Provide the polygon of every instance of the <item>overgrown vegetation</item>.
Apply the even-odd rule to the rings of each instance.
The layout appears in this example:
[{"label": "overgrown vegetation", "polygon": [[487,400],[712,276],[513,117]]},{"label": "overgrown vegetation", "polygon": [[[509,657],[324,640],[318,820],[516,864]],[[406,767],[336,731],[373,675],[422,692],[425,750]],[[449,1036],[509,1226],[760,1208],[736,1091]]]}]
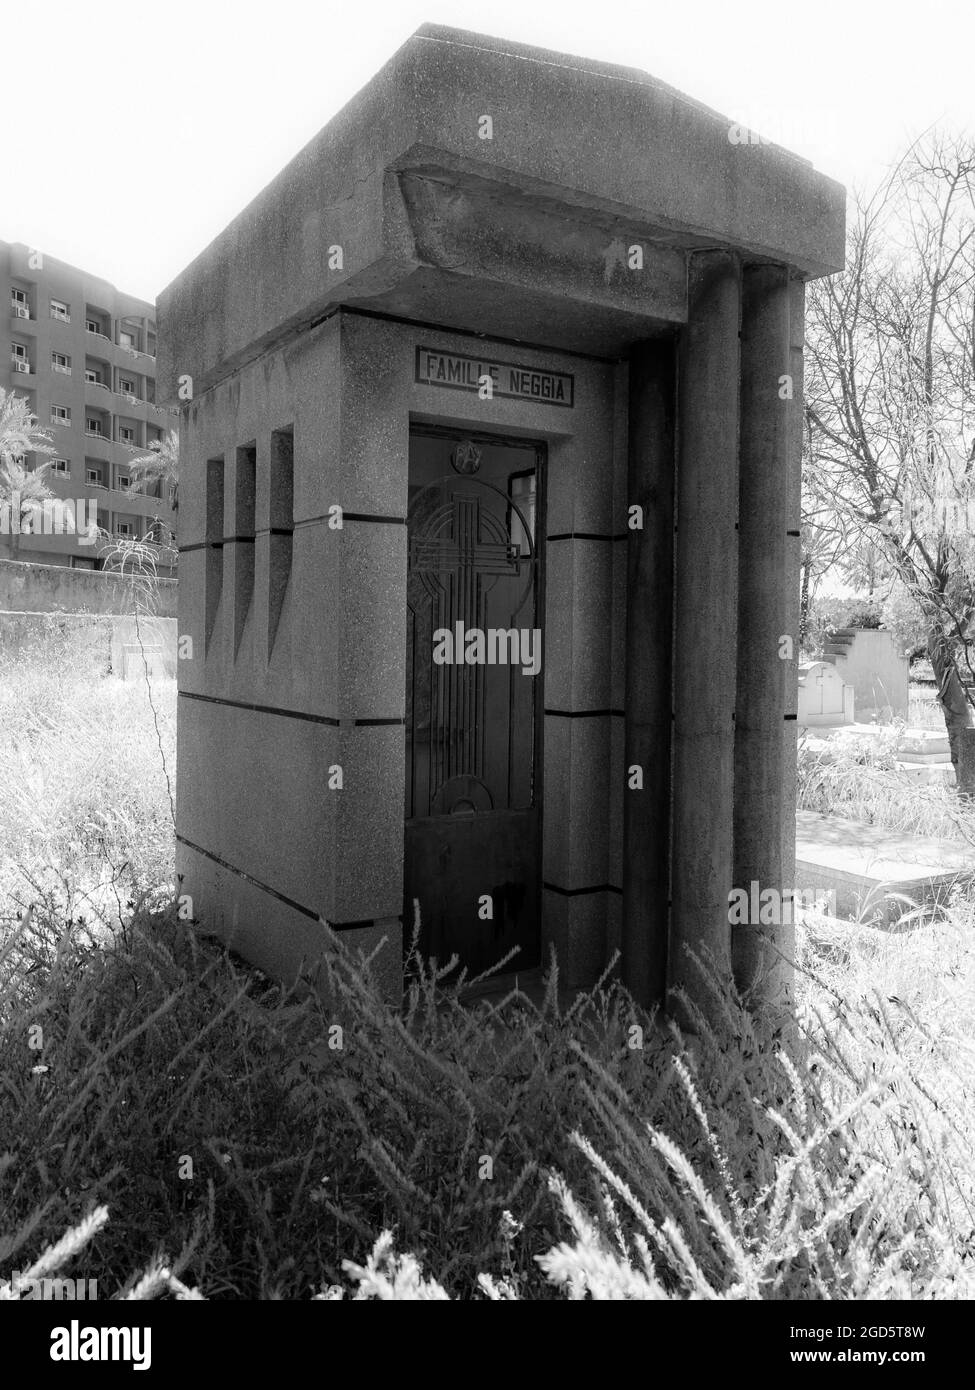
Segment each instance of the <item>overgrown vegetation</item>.
[{"label": "overgrown vegetation", "polygon": [[[973,1295],[973,1002],[972,909],[899,936],[859,929],[826,933],[812,921],[800,934],[800,1026],[794,1036],[755,1022],[713,961],[697,963],[697,996],[710,999],[690,1041],[638,1008],[611,979],[564,1011],[554,980],[541,1007],[520,995],[472,1006],[419,960],[402,1011],[384,1004],[371,971],[336,944],[328,965],[328,1003],[284,991],[177,919],[171,900],[171,819],[144,687],[76,676],[68,652],[58,664],[8,666],[1,681],[0,768],[17,806],[2,808],[4,931],[0,973],[0,1281],[43,1269],[97,1280],[100,1295],[229,1298],[384,1297],[965,1298]],[[119,897],[76,908],[106,863],[118,875]]]},{"label": "overgrown vegetation", "polygon": [[797,802],[800,809],[840,816],[900,833],[966,842],[975,848],[975,809],[959,797],[953,785],[942,783],[919,784],[914,778],[896,768],[898,746],[905,730],[903,725],[887,725],[878,736],[847,734],[832,737],[826,746],[805,734],[799,742]]},{"label": "overgrown vegetation", "polygon": [[[472,1010],[425,970],[402,1013],[391,1010],[338,944],[330,966],[331,1007],[292,997],[200,941],[191,928],[165,913],[128,923],[109,947],[34,918],[8,946],[3,959],[2,1122],[9,1153],[2,1175],[6,1228],[31,1255],[100,1205],[111,1217],[92,1237],[79,1268],[109,1295],[166,1249],[178,1280],[210,1297],[297,1298],[349,1286],[343,1256],[366,1269],[377,1233],[388,1230],[450,1296],[736,1297],[741,1298],[971,1297],[973,1290],[972,1044],[959,1025],[974,983],[970,918],[925,927],[923,981],[917,971],[918,936],[846,940],[843,964],[832,941],[827,962],[810,937],[805,957],[822,978],[804,978],[802,1034],[796,1042],[758,1034],[745,1009],[704,962],[722,1019],[715,1028],[699,1013],[694,1045],[658,1035],[654,1021],[611,984],[560,1013],[554,989],[539,1009],[520,996]],[[418,1271],[409,1265],[404,1278],[416,1297]],[[375,1271],[396,1272],[382,1252]]]},{"label": "overgrown vegetation", "polygon": [[128,901],[165,897],[173,884],[173,826],[163,767],[175,763],[175,681],[153,682],[153,701],[160,715],[158,736],[144,683],[105,679],[109,663],[108,641],[82,619],[67,618],[37,638],[27,632],[16,646],[7,631],[0,661],[0,931],[33,904],[45,908],[53,921],[105,916],[117,925]]}]

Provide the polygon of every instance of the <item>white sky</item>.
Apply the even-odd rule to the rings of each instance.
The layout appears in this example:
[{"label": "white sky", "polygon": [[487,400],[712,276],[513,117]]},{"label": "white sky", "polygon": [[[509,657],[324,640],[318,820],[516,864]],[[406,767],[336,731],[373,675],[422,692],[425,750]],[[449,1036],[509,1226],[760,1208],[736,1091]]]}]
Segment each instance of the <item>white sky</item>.
[{"label": "white sky", "polygon": [[46,0],[36,6],[1,0],[6,171],[0,179],[0,238],[27,243],[150,300],[178,273],[370,77],[421,22],[438,22],[643,69],[812,160],[816,167],[848,184],[872,186],[913,137],[934,123],[975,129],[975,0],[792,0],[492,0],[487,6],[440,0],[143,0]]}]

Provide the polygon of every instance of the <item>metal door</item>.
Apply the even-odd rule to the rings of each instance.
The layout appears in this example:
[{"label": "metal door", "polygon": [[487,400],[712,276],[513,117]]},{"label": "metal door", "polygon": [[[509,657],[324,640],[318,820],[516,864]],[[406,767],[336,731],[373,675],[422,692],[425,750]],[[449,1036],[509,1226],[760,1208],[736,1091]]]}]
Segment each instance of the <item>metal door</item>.
[{"label": "metal door", "polygon": [[410,438],[408,536],[408,611],[406,729],[405,923],[409,931],[419,901],[422,951],[444,962],[455,953],[473,974],[491,966],[516,945],[518,968],[538,963],[540,874],[541,565],[540,552],[543,447],[538,444],[414,429]]}]

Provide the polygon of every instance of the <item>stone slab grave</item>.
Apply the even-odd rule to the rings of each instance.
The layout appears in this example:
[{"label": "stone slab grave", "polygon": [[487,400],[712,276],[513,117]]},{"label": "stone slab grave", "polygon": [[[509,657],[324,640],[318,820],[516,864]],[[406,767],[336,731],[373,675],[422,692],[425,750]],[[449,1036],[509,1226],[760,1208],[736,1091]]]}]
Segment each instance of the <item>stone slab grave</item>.
[{"label": "stone slab grave", "polygon": [[473,975],[509,959],[521,971],[555,957],[569,987],[593,984],[619,948],[623,982],[646,1004],[688,977],[688,947],[712,946],[749,981],[767,958],[760,932],[732,932],[727,904],[734,885],[791,886],[797,659],[782,659],[782,634],[798,632],[804,283],[843,267],[845,190],[800,158],[768,143],[734,143],[735,123],[643,72],[426,24],[159,297],[158,397],[181,407],[179,633],[193,648],[179,663],[177,870],[195,918],[269,973],[290,979],[331,952],[335,938],[374,957],[383,988],[395,999],[415,919],[424,955],[458,959]]},{"label": "stone slab grave", "polygon": [[[894,765],[897,772],[915,784],[934,784],[953,785],[956,779],[951,759],[947,732],[924,728],[904,728],[897,735]],[[878,741],[890,735],[890,725],[855,723],[837,728],[817,727],[814,733],[806,736],[805,745],[810,750],[842,749],[844,744],[858,740]]]},{"label": "stone slab grave", "polygon": [[798,811],[796,818],[796,888],[806,893],[835,894],[834,915],[891,926],[911,908],[893,895],[901,895],[934,911],[945,904],[954,885],[975,882],[975,846],[929,837],[918,837],[812,811]]},{"label": "stone slab grave", "polygon": [[111,662],[113,674],[126,681],[145,679],[147,666],[150,680],[175,678],[177,662],[177,624],[175,619],[144,616],[138,619],[133,616],[115,619],[111,637]]}]

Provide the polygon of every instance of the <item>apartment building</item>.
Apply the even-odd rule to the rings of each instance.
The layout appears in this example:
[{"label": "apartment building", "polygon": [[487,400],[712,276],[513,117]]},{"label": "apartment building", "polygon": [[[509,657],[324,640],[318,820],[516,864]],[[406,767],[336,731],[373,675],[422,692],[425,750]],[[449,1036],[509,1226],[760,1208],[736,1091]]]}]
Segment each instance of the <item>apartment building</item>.
[{"label": "apartment building", "polygon": [[[147,492],[130,493],[129,463],[176,425],[177,415],[156,404],[156,334],[154,305],[116,290],[112,285],[23,244],[0,241],[0,291],[10,308],[0,315],[0,385],[26,398],[40,426],[49,429],[56,452],[48,479],[52,491],[78,507],[79,501],[96,504],[98,524],[114,536],[155,540],[175,526],[167,491],[155,483]],[[16,557],[43,563],[99,569],[98,547],[82,545],[74,535],[31,534],[21,536]],[[0,534],[0,559],[12,554],[10,536]]]}]

